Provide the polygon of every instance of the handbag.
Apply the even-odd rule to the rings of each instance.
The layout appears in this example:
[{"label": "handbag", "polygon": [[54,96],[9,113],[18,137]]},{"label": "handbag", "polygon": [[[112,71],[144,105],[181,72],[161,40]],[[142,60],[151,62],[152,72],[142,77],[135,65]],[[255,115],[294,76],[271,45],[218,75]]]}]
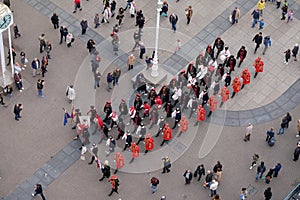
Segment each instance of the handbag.
[{"label": "handbag", "polygon": [[232,15],[229,15],[229,22],[232,23]]}]

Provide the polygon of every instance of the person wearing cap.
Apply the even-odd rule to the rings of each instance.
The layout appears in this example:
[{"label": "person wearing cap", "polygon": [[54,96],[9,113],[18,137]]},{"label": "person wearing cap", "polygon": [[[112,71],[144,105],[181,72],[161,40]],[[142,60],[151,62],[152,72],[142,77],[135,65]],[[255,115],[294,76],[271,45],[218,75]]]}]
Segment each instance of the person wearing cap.
[{"label": "person wearing cap", "polygon": [[177,137],[180,137],[182,133],[187,131],[188,129],[188,121],[185,115],[184,114],[181,118],[180,123],[179,121],[180,131]]},{"label": "person wearing cap", "polygon": [[163,133],[163,140],[160,146],[163,146],[166,141],[168,143],[172,138],[172,130],[169,126],[169,124],[165,124],[165,125],[162,131]]},{"label": "person wearing cap", "polygon": [[98,150],[98,146],[95,144],[94,143],[90,149],[91,151],[90,152],[92,153],[92,157],[90,162],[88,164],[90,165],[94,162],[95,158],[96,157],[97,157]]},{"label": "person wearing cap", "polygon": [[180,122],[181,118],[181,112],[179,107],[178,107],[173,111],[172,116],[174,119],[175,117],[174,127],[173,125],[172,129],[175,129],[177,124]]},{"label": "person wearing cap", "polygon": [[245,47],[246,46],[241,46],[241,47],[238,52],[237,55],[236,59],[239,59],[238,69],[240,67],[242,63],[245,59],[247,55],[247,51]]},{"label": "person wearing cap", "polygon": [[121,101],[121,102],[119,106],[119,113],[120,111],[119,117],[121,118],[122,115],[127,115],[128,113],[128,107],[126,101],[126,100],[124,97]]},{"label": "person wearing cap", "polygon": [[245,85],[249,84],[250,83],[250,79],[251,75],[249,71],[248,72],[248,68],[247,68],[243,70],[241,77],[243,79],[243,83],[241,89],[243,89]]},{"label": "person wearing cap", "polygon": [[140,123],[140,124],[137,129],[136,134],[137,135],[139,135],[139,139],[136,144],[136,145],[140,145],[138,144],[142,141],[144,141],[146,133],[146,128],[143,123]]},{"label": "person wearing cap", "polygon": [[166,157],[162,158],[163,164],[163,169],[162,174],[167,173],[165,172],[169,173],[171,170],[170,171],[171,166],[171,162],[169,157],[168,156],[164,156]]},{"label": "person wearing cap", "polygon": [[219,95],[221,96],[221,102],[220,106],[221,108],[223,104],[227,101],[228,101],[228,100],[230,97],[230,93],[227,87],[225,86],[223,86],[223,87],[220,91]]},{"label": "person wearing cap", "polygon": [[209,99],[207,103],[207,105],[209,105],[210,110],[207,116],[208,117],[210,117],[212,113],[213,112],[214,112],[218,105],[218,102],[214,95],[212,95]]},{"label": "person wearing cap", "polygon": [[118,194],[120,193],[118,193],[119,179],[118,180],[117,176],[113,175],[109,178],[108,182],[110,182],[112,187],[112,189],[109,195],[108,193],[108,196],[111,196],[113,193],[114,192]]},{"label": "person wearing cap", "polygon": [[122,138],[123,141],[125,138],[125,145],[123,149],[123,153],[128,147],[131,147],[132,142],[132,138],[131,134],[129,130],[128,129]]},{"label": "person wearing cap", "polygon": [[294,61],[297,61],[297,55],[299,50],[299,46],[298,43],[296,43],[293,48],[292,51],[292,57],[294,57]]},{"label": "person wearing cap", "polygon": [[202,105],[199,105],[196,112],[197,115],[196,122],[194,125],[195,126],[197,126],[199,122],[207,120],[206,119],[206,112],[204,108],[203,109]]},{"label": "person wearing cap", "polygon": [[159,116],[157,107],[153,107],[153,108],[150,112],[150,120],[151,124],[149,128],[150,130],[152,128],[154,124],[157,124]]},{"label": "person wearing cap", "polygon": [[106,178],[109,178],[111,174],[111,168],[110,168],[108,160],[105,160],[104,164],[102,166],[101,170],[102,174],[102,178],[99,179],[99,181],[103,181],[105,177]]},{"label": "person wearing cap", "polygon": [[244,140],[245,142],[250,141],[250,137],[252,133],[253,127],[253,126],[250,122],[246,128],[246,131]]},{"label": "person wearing cap", "polygon": [[159,129],[155,137],[158,137],[161,132],[162,134],[162,131],[165,125],[165,121],[163,116],[161,116],[157,123],[157,124],[159,127]]},{"label": "person wearing cap", "polygon": [[123,154],[122,156],[120,152],[117,152],[114,159],[115,160],[116,168],[114,172],[115,175],[118,171],[120,169],[125,165],[124,158]]},{"label": "person wearing cap", "polygon": [[257,57],[259,58],[255,59],[253,66],[254,66],[255,70],[254,78],[256,78],[257,74],[261,72],[263,72],[264,68],[264,63],[261,58],[262,57]]},{"label": "person wearing cap", "polygon": [[145,155],[154,148],[154,140],[149,133],[148,135],[147,133],[145,140],[144,138],[145,148],[145,153],[144,153]]},{"label": "person wearing cap", "polygon": [[132,158],[129,163],[130,164],[133,162],[135,158],[139,157],[140,149],[138,145],[135,144],[137,143],[133,142],[130,147],[130,149],[132,153]]},{"label": "person wearing cap", "polygon": [[214,52],[216,47],[217,51],[217,52],[215,56],[214,57],[214,58],[218,58],[218,57],[220,53],[224,48],[224,42],[219,35],[218,37],[215,41],[213,45],[213,52]]},{"label": "person wearing cap", "polygon": [[103,109],[104,113],[106,113],[106,115],[103,121],[106,123],[109,123],[110,119],[109,121],[109,116],[110,116],[112,112],[112,108],[111,103],[110,101],[107,101]]},{"label": "person wearing cap", "polygon": [[144,101],[144,105],[143,103],[142,107],[144,111],[143,118],[141,119],[143,119],[147,117],[149,117],[150,110],[151,108],[147,101]]},{"label": "person wearing cap", "polygon": [[258,32],[260,33],[256,34],[252,40],[253,41],[256,43],[256,48],[255,46],[254,55],[256,53],[258,48],[259,48],[263,41],[263,39],[262,32]]},{"label": "person wearing cap", "polygon": [[233,91],[231,98],[233,98],[235,95],[236,94],[241,90],[241,84],[240,79],[237,75],[233,81],[232,85]]}]

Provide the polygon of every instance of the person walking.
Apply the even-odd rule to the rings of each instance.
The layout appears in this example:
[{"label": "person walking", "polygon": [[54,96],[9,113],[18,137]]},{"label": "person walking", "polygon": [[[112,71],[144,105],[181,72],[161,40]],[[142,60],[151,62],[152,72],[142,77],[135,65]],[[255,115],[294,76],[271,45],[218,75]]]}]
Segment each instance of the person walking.
[{"label": "person walking", "polygon": [[76,93],[74,88],[73,85],[69,85],[68,87],[67,85],[66,93],[67,99],[68,97],[69,103],[75,102],[74,101],[76,97]]},{"label": "person walking", "polygon": [[268,187],[264,192],[264,194],[265,200],[271,200],[272,194],[271,187]]},{"label": "person walking", "polygon": [[296,136],[297,138],[300,137],[300,119],[298,119],[297,122],[297,128],[298,134]]},{"label": "person walking", "polygon": [[294,57],[294,61],[297,61],[297,55],[299,50],[299,46],[298,43],[296,43],[293,48],[292,51],[292,57]]},{"label": "person walking", "polygon": [[94,21],[95,27],[94,26],[95,29],[99,27],[97,26],[100,26],[100,20],[99,15],[97,12],[94,17]]},{"label": "person walking", "polygon": [[208,117],[212,116],[211,115],[215,110],[217,108],[218,102],[214,95],[211,95],[209,98],[208,103],[207,101],[207,105],[209,105],[210,110],[207,116]]},{"label": "person walking", "polygon": [[262,43],[263,39],[262,32],[258,32],[260,33],[256,34],[252,40],[253,41],[256,43],[256,48],[255,46],[254,55],[256,53],[258,48],[259,48]]},{"label": "person walking", "polygon": [[120,152],[117,152],[114,159],[115,160],[116,168],[114,172],[115,175],[118,171],[120,169],[125,165],[124,158],[123,154],[122,156]]},{"label": "person walking", "polygon": [[139,44],[140,48],[140,52],[139,57],[141,59],[143,59],[143,55],[146,53],[146,49],[144,43],[140,41]]},{"label": "person walking", "polygon": [[61,26],[60,29],[60,43],[58,44],[62,44],[64,38],[65,43],[67,38],[68,32],[68,31],[67,27],[63,26]]},{"label": "person walking", "polygon": [[129,163],[130,165],[134,160],[135,159],[139,156],[140,150],[139,146],[135,144],[137,143],[133,142],[130,147],[130,151],[132,152],[132,158]]},{"label": "person walking", "polygon": [[47,55],[46,53],[47,59],[51,59],[50,53],[52,49],[52,45],[50,41],[47,41],[46,47],[46,51]]},{"label": "person walking", "polygon": [[211,184],[210,185],[210,195],[212,198],[215,194],[216,196],[216,192],[219,184],[216,180],[213,179]]},{"label": "person walking", "polygon": [[81,10],[82,12],[81,1],[81,0],[74,0],[74,9],[73,13],[76,13],[77,11],[78,8],[80,12]]},{"label": "person walking", "polygon": [[232,85],[233,91],[231,98],[233,98],[235,95],[236,94],[241,90],[241,84],[240,80],[238,76],[237,75],[233,81]]},{"label": "person walking", "polygon": [[269,128],[271,129],[267,131],[267,135],[266,140],[267,143],[270,143],[271,140],[274,136],[275,135],[274,130],[273,128]]},{"label": "person walking", "polygon": [[42,59],[41,72],[43,78],[44,78],[46,71],[47,73],[48,59],[46,55],[45,56],[44,55]]},{"label": "person walking", "polygon": [[72,45],[72,44],[74,41],[75,40],[73,34],[69,32],[66,37],[67,48],[68,47],[69,49]]},{"label": "person walking", "polygon": [[94,89],[96,89],[96,87],[100,87],[100,83],[101,77],[102,76],[98,69],[97,68],[94,74],[94,78],[95,80],[94,85]]},{"label": "person walking", "polygon": [[18,73],[15,72],[14,75],[14,80],[18,90],[20,91],[18,92],[22,92],[24,89],[22,80],[22,76],[20,72]]},{"label": "person walking", "polygon": [[137,31],[135,31],[133,35],[133,37],[135,44],[133,48],[132,49],[133,52],[137,46],[138,47],[141,40],[141,34]]},{"label": "person walking", "polygon": [[196,168],[196,169],[194,173],[194,175],[195,179],[198,175],[199,177],[198,178],[198,182],[199,182],[203,174],[204,177],[205,173],[205,169],[203,164],[202,164],[200,165]]},{"label": "person walking", "polygon": [[252,133],[253,127],[253,126],[250,122],[246,128],[246,131],[244,139],[245,142],[250,141],[250,137]]},{"label": "person walking", "polygon": [[265,0],[259,0],[256,6],[257,6],[257,9],[260,14],[260,17],[264,16],[263,15],[263,11],[265,8],[266,4]]},{"label": "person walking", "polygon": [[59,27],[59,19],[56,13],[53,13],[52,18],[51,16],[51,21],[54,27],[54,29],[58,29]]},{"label": "person walking", "polygon": [[15,39],[19,37],[21,37],[21,35],[19,31],[19,29],[17,25],[18,24],[13,24],[14,37]]},{"label": "person walking", "polygon": [[118,180],[117,176],[113,175],[109,178],[108,182],[110,182],[112,187],[112,189],[109,195],[108,193],[108,196],[111,196],[113,193],[114,192],[118,194],[120,193],[118,193],[119,179]]},{"label": "person walking", "polygon": [[83,36],[85,34],[88,27],[88,23],[86,19],[82,19],[82,21],[80,23],[82,31],[83,32],[81,32]]},{"label": "person walking", "polygon": [[113,78],[113,86],[118,85],[119,85],[119,79],[121,75],[121,70],[122,69],[118,68],[113,71],[113,76],[112,74]]},{"label": "person walking", "polygon": [[47,42],[46,41],[45,34],[44,33],[42,34],[38,37],[38,39],[40,42],[40,53],[43,53],[44,49],[45,50]]},{"label": "person walking", "polygon": [[110,168],[108,160],[105,160],[104,164],[102,166],[101,170],[102,174],[102,178],[99,179],[99,181],[103,181],[105,177],[106,178],[109,178],[111,174],[111,168]]},{"label": "person walking", "polygon": [[183,175],[185,178],[185,185],[186,185],[190,184],[193,176],[191,170],[186,170],[184,174]]},{"label": "person walking", "polygon": [[253,18],[253,22],[251,28],[254,28],[258,21],[260,16],[260,13],[259,13],[257,8],[255,8],[251,14]]},{"label": "person walking", "polygon": [[41,196],[42,200],[46,200],[46,199],[43,193],[43,189],[41,184],[35,184],[34,187],[34,192],[32,194],[33,198],[34,197],[39,194]]},{"label": "person walking", "polygon": [[274,171],[274,169],[272,168],[270,169],[269,170],[267,174],[266,173],[265,182],[267,184],[269,184],[272,178]]},{"label": "person walking", "polygon": [[154,140],[149,133],[148,135],[147,133],[145,140],[144,138],[145,147],[145,151],[144,155],[145,155],[154,148]]},{"label": "person walking", "polygon": [[187,131],[188,129],[188,121],[185,115],[184,114],[181,118],[180,122],[179,123],[180,127],[180,131],[177,137],[180,137],[182,133]]},{"label": "person walking", "polygon": [[225,102],[229,100],[230,96],[230,93],[227,87],[225,86],[223,86],[222,90],[221,88],[219,95],[220,93],[221,99],[222,100],[220,106],[221,108],[222,106]]},{"label": "person walking", "polygon": [[249,73],[248,68],[247,68],[243,70],[241,77],[243,81],[241,88],[241,91],[243,89],[245,85],[250,84],[251,76],[250,71]]},{"label": "person walking", "polygon": [[248,196],[247,188],[242,188],[240,195],[239,199],[240,197],[240,200],[246,200]]},{"label": "person walking", "polygon": [[250,168],[249,167],[250,170],[254,168],[252,167],[255,167],[257,164],[258,158],[259,160],[259,155],[255,153],[254,154],[252,158],[252,162]]},{"label": "person walking", "polygon": [[164,128],[162,129],[163,135],[163,140],[160,146],[164,146],[162,145],[166,142],[168,143],[172,138],[172,130],[169,126],[169,124],[165,124]]},{"label": "person walking", "polygon": [[278,177],[278,174],[282,167],[281,163],[277,163],[275,167],[274,168],[274,176],[272,177]]},{"label": "person walking", "polygon": [[231,20],[232,25],[236,23],[238,23],[238,21],[240,17],[240,9],[239,11],[238,7],[234,7],[236,8],[232,11],[231,16],[231,18],[232,22]]},{"label": "person walking", "polygon": [[281,8],[282,12],[282,16],[281,20],[285,20],[286,18],[286,16],[285,16],[288,12],[288,4],[287,0],[283,0],[282,3],[282,7]]},{"label": "person walking", "polygon": [[121,6],[118,11],[118,16],[117,14],[116,18],[118,21],[118,27],[119,25],[119,28],[122,23],[122,21],[124,17],[124,10]]},{"label": "person walking", "polygon": [[263,52],[262,53],[264,56],[265,54],[265,53],[269,46],[270,47],[272,43],[270,36],[265,36],[263,40],[264,48]]},{"label": "person walking", "polygon": [[254,78],[257,78],[255,77],[259,74],[257,73],[263,72],[264,68],[264,63],[261,58],[262,57],[257,57],[259,58],[255,59],[253,66],[254,66],[255,70]]},{"label": "person walking", "polygon": [[132,54],[131,53],[128,57],[127,62],[128,71],[133,69],[133,65],[135,64],[135,60],[136,60],[134,55]]},{"label": "person walking", "polygon": [[187,6],[189,7],[185,9],[186,14],[185,12],[187,19],[187,25],[191,24],[190,23],[191,17],[192,19],[193,11],[191,4],[190,6]]},{"label": "person walking", "polygon": [[293,156],[294,154],[293,161],[296,161],[294,162],[298,161],[300,153],[300,148],[299,143],[298,145],[294,151],[294,152]]},{"label": "person walking", "polygon": [[152,190],[152,194],[156,193],[158,184],[159,184],[159,179],[155,177],[152,177],[150,181],[150,186]]},{"label": "person walking", "polygon": [[111,72],[110,71],[107,75],[106,79],[107,81],[107,90],[106,88],[107,92],[110,92],[113,87],[113,77]]},{"label": "person walking", "polygon": [[97,156],[98,152],[98,146],[96,144],[92,144],[92,148],[91,146],[90,151],[92,155],[91,161],[88,163],[90,165],[94,162],[95,158],[99,157]]},{"label": "person walking", "polygon": [[202,105],[199,105],[196,112],[197,115],[196,122],[194,125],[195,126],[197,126],[199,122],[207,120],[206,119],[206,112],[204,108],[203,109]]},{"label": "person walking", "polygon": [[31,66],[33,70],[33,77],[34,77],[38,74],[40,74],[40,70],[41,68],[39,59],[35,58],[34,59],[31,64]]},{"label": "person walking", "polygon": [[45,85],[45,83],[43,79],[38,79],[37,84],[38,96],[42,98],[46,97],[43,95],[44,83]]},{"label": "person walking", "polygon": [[15,104],[13,112],[15,116],[15,120],[18,121],[20,120],[18,119],[22,117],[21,116],[20,114],[23,109],[23,105],[21,104]]},{"label": "person walking", "polygon": [[257,167],[257,171],[255,180],[256,180],[257,182],[258,178],[262,178],[263,174],[266,170],[266,168],[263,161],[262,161],[260,165]]},{"label": "person walking", "polygon": [[172,13],[169,18],[169,22],[170,22],[172,26],[172,30],[174,31],[175,34],[177,28],[176,25],[178,21],[178,16],[174,13]]},{"label": "person walking", "polygon": [[284,64],[288,65],[288,62],[291,57],[291,51],[292,50],[288,49],[284,52],[285,55],[285,59]]},{"label": "person walking", "polygon": [[170,170],[171,166],[171,162],[169,157],[168,156],[164,156],[166,157],[162,158],[163,164],[163,169],[162,174],[167,173],[168,173],[172,170]]}]

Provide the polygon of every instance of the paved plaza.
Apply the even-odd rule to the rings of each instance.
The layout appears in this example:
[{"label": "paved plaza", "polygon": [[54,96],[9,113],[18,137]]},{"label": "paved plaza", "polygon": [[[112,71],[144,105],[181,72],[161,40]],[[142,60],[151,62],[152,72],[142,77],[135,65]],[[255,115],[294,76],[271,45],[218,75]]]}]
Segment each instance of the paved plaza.
[{"label": "paved plaza", "polygon": [[[258,0],[181,0],[177,3],[173,0],[169,1],[169,13],[175,12],[179,18],[177,33],[173,33],[168,18],[160,18],[159,67],[168,72],[166,84],[200,54],[210,44],[220,35],[234,56],[243,44],[248,52],[247,57],[242,66],[232,73],[232,78],[239,76],[246,67],[251,71],[251,83],[235,96],[215,111],[209,119],[198,126],[194,126],[195,116],[189,120],[189,130],[180,137],[176,137],[167,145],[160,147],[161,138],[156,139],[154,151],[144,155],[142,146],[140,156],[130,165],[131,152],[124,152],[125,166],[118,174],[120,182],[119,194],[107,197],[111,189],[110,183],[97,181],[103,176],[94,165],[87,165],[92,156],[87,152],[85,161],[80,159],[80,141],[71,140],[76,134],[69,124],[63,126],[63,107],[71,112],[71,106],[64,95],[67,85],[74,84],[77,95],[74,105],[85,114],[93,104],[102,117],[104,104],[108,100],[112,101],[113,110],[117,110],[122,97],[126,98],[127,104],[132,106],[135,95],[131,80],[146,67],[144,60],[138,58],[139,50],[131,51],[134,44],[132,34],[136,31],[135,18],[131,18],[127,10],[120,31],[120,44],[118,56],[113,54],[110,34],[117,19],[111,19],[110,23],[94,29],[93,18],[96,12],[101,15],[102,1],[96,0],[81,0],[83,10],[73,14],[73,0],[18,0],[13,2],[11,7],[14,12],[14,21],[18,24],[22,37],[12,40],[19,60],[19,51],[25,51],[30,62],[35,57],[40,58],[38,36],[44,33],[53,46],[48,72],[45,76],[45,99],[40,99],[36,94],[36,85],[37,77],[33,78],[30,65],[22,74],[25,89],[22,94],[15,90],[12,100],[4,99],[8,106],[0,108],[1,128],[0,149],[2,153],[0,165],[0,199],[11,200],[30,200],[34,184],[41,183],[47,199],[65,200],[94,199],[120,199],[125,200],[142,199],[159,199],[163,195],[172,200],[191,199],[209,199],[209,190],[202,188],[203,178],[200,183],[193,179],[191,185],[184,185],[183,173],[187,169],[195,170],[198,165],[203,163],[206,169],[211,169],[219,159],[223,166],[222,179],[217,191],[223,200],[238,199],[242,187],[254,188],[248,199],[262,200],[264,190],[271,186],[274,200],[282,200],[300,181],[299,162],[292,162],[292,156],[296,145],[297,121],[300,110],[300,64],[292,59],[288,65],[284,64],[284,51],[300,41],[300,0],[288,0],[290,8],[294,10],[294,20],[289,23],[280,20],[282,10],[277,10],[275,4],[268,2],[264,12],[265,26],[263,30],[251,28],[252,12]],[[147,49],[146,55],[151,55],[154,48],[156,16],[156,0],[136,0],[137,7],[143,10],[146,21],[142,39]],[[258,153],[261,161],[265,161],[267,170],[280,162],[283,167],[277,178],[273,178],[269,186],[263,180],[255,181],[256,168],[249,170],[253,153]],[[91,58],[85,44],[91,38],[95,41],[101,58],[100,69],[102,76],[100,88],[93,90],[94,79],[90,64]],[[274,147],[270,147],[265,143],[266,131],[272,127],[278,131],[282,117],[289,111],[294,118],[284,135],[276,136],[277,141]],[[59,15],[60,25],[64,25],[75,35],[75,43],[68,49],[65,43],[59,45],[59,30],[54,30],[50,18],[54,12]],[[254,54],[255,43],[251,39],[260,31],[272,37],[272,46],[262,55],[263,46]],[[99,144],[100,136],[99,132],[94,135],[90,134],[88,148],[93,142],[99,146],[98,155],[102,162],[108,160],[111,167],[115,167],[112,155],[106,157],[105,152],[107,148],[104,141]],[[111,92],[106,92],[106,74],[118,67],[123,71],[119,83]],[[257,56],[261,56],[265,64],[264,72],[253,79],[255,70],[252,66]],[[241,10],[241,18],[238,23],[232,26],[227,18],[236,5]],[[161,157],[170,156],[172,163],[171,173],[161,174]],[[15,103],[23,103],[22,119],[18,122],[14,121],[12,111]],[[245,143],[243,139],[248,122],[255,125],[250,142]],[[132,52],[138,60],[132,70],[128,72],[126,66],[127,58]],[[160,180],[157,193],[153,195],[149,186],[152,175]],[[185,7],[193,6],[194,13],[190,24],[186,26]],[[80,23],[81,19],[88,19],[89,27],[85,35],[81,35]],[[176,39],[181,39],[182,47],[178,52],[174,53]],[[116,151],[120,151],[124,146],[124,141],[118,141]],[[117,0],[117,8],[125,5],[126,1]],[[153,135],[157,132],[157,126],[148,131]],[[132,131],[132,125],[125,128]],[[173,126],[174,120],[168,120]],[[114,129],[111,134],[117,136]],[[183,111],[187,116],[190,111]],[[135,141],[138,136],[133,134]],[[127,123],[130,118],[124,118]],[[8,45],[5,41],[6,52]],[[147,128],[149,123],[145,120]]]}]

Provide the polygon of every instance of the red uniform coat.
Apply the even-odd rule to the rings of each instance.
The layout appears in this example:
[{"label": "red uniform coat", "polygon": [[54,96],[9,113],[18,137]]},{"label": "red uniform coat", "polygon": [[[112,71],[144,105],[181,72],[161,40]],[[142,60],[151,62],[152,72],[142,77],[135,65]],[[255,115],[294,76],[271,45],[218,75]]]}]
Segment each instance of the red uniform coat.
[{"label": "red uniform coat", "polygon": [[243,82],[244,86],[245,85],[250,83],[250,78],[251,76],[249,71],[247,70],[249,69],[245,69],[242,73],[241,78],[242,76]]},{"label": "red uniform coat", "polygon": [[206,119],[206,112],[204,108],[200,105],[199,105],[197,109],[197,120],[200,121],[205,121]]},{"label": "red uniform coat", "polygon": [[137,146],[137,145],[133,143],[130,148],[130,149],[132,153],[132,158],[137,158],[139,156],[140,150],[139,146]]},{"label": "red uniform coat", "polygon": [[262,58],[257,58],[254,62],[253,66],[255,67],[256,72],[263,72],[264,62],[260,59]]},{"label": "red uniform coat", "polygon": [[118,152],[115,157],[116,164],[116,168],[119,169],[120,169],[124,166],[125,162],[124,164],[124,159],[123,155],[122,155]]},{"label": "red uniform coat", "polygon": [[143,105],[144,110],[144,114],[148,116],[151,108],[150,109],[150,105],[147,103]]},{"label": "red uniform coat", "polygon": [[163,139],[167,141],[171,140],[172,138],[172,131],[170,127],[165,127],[163,130]]},{"label": "red uniform coat", "polygon": [[103,122],[99,115],[97,113],[96,118],[98,124],[99,125],[97,126],[102,128],[103,126]]},{"label": "red uniform coat", "polygon": [[158,108],[161,108],[162,104],[162,101],[160,97],[158,95],[155,100],[155,102]]},{"label": "red uniform coat", "polygon": [[145,149],[148,151],[152,150],[154,147],[154,142],[153,138],[149,137],[151,138],[147,138],[144,140],[145,144]]},{"label": "red uniform coat", "polygon": [[240,91],[241,87],[241,83],[239,79],[239,77],[237,77],[233,80],[232,87],[235,93],[238,93]]},{"label": "red uniform coat", "polygon": [[209,98],[208,102],[210,109],[211,112],[215,112],[214,111],[217,107],[218,103],[215,97],[213,95]]},{"label": "red uniform coat", "polygon": [[222,98],[222,102],[224,103],[225,102],[229,99],[230,94],[228,89],[225,85],[221,90],[221,93],[220,94]]},{"label": "red uniform coat", "polygon": [[180,132],[186,132],[188,129],[188,121],[185,116],[182,116],[182,117],[179,123],[180,125]]}]

